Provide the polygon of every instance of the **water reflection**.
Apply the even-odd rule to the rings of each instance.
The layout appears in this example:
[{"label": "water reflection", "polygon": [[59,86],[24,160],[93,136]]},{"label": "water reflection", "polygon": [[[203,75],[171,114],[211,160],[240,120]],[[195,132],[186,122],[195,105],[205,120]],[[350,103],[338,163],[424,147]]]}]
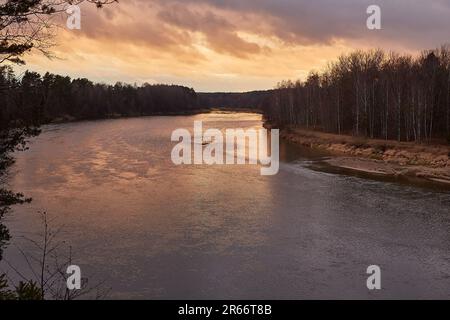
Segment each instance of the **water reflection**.
[{"label": "water reflection", "polygon": [[[104,279],[113,289],[111,298],[163,298],[184,299],[207,298],[290,298],[449,298],[450,260],[450,195],[413,187],[310,170],[311,161],[324,156],[286,144],[281,145],[281,172],[274,177],[260,175],[259,166],[174,166],[170,159],[171,148],[170,135],[175,128],[192,128],[194,120],[203,120],[205,128],[260,128],[261,116],[252,114],[208,114],[182,117],[156,117],[88,122],[51,126],[33,143],[29,152],[19,154],[12,186],[35,198],[33,204],[16,209],[8,224],[14,236],[35,233],[38,226],[36,212],[44,209],[65,227],[65,236],[73,248],[77,262],[86,274]],[[382,266],[384,291],[375,294],[367,292],[365,285],[365,269],[370,263]],[[17,255],[12,245],[6,252],[13,261]]]}]

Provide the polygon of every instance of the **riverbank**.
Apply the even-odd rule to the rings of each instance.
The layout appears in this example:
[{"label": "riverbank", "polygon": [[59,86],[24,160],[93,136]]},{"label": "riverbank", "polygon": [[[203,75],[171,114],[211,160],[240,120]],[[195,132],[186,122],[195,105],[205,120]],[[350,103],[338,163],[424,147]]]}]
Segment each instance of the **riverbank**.
[{"label": "riverbank", "polygon": [[129,114],[125,115],[116,113],[107,115],[107,116],[99,118],[77,118],[70,115],[66,115],[46,121],[44,124],[56,124],[73,122],[89,120],[104,120],[109,119],[132,118],[138,117],[157,116],[184,116],[201,114],[210,113],[226,113],[243,112],[263,114],[261,110],[249,108],[225,108],[206,108],[190,110],[181,111],[165,112],[160,112],[145,114]]},{"label": "riverbank", "polygon": [[115,113],[107,115],[103,117],[95,118],[78,118],[70,115],[66,115],[46,121],[44,124],[56,124],[73,122],[89,120],[103,120],[112,119],[129,118],[149,116],[180,116],[193,115],[205,113],[209,113],[215,110],[211,109],[197,109],[193,110],[182,111],[166,112],[160,112],[145,114],[123,114]]},{"label": "riverbank", "polygon": [[[333,156],[326,161],[329,165],[354,171],[386,176],[420,178],[439,183],[450,185],[450,146],[435,144],[419,144],[408,142],[402,142],[360,138],[344,135],[338,135],[302,129],[296,128],[285,128],[280,131],[280,137],[291,142],[316,149],[325,150]],[[265,127],[271,127],[266,122]]]}]

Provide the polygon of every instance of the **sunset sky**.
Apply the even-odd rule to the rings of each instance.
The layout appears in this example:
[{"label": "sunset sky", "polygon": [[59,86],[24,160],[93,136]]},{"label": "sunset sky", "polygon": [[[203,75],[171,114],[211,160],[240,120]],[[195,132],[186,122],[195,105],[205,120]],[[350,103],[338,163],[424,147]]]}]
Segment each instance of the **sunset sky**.
[{"label": "sunset sky", "polygon": [[[377,48],[413,53],[426,49],[430,49],[450,42],[450,0],[387,0],[383,1],[371,0],[252,0],[122,0],[118,3],[98,10],[91,5],[82,5],[81,30],[60,29],[56,38],[57,46],[52,50],[58,59],[49,60],[37,52],[27,57],[26,68],[43,73],[47,71],[73,77],[85,77],[97,82],[114,83],[118,81],[130,83],[171,83],[189,86],[198,91],[242,91],[273,88],[279,80],[304,78],[310,70],[319,70],[340,54],[356,49]],[[366,28],[366,8],[372,4],[379,4],[382,10],[382,30],[371,31]],[[59,17],[61,25],[66,21]]]}]

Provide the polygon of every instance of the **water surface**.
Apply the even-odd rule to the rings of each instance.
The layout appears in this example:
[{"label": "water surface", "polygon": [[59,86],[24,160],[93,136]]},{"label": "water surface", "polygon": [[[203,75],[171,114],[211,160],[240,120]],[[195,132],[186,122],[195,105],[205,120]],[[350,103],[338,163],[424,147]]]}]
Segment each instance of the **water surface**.
[{"label": "water surface", "polygon": [[[136,118],[75,123],[47,126],[40,136],[34,140],[29,151],[17,155],[17,162],[12,170],[10,184],[14,189],[34,198],[31,204],[18,207],[5,220],[14,238],[4,255],[21,269],[27,268],[16,249],[32,250],[20,236],[36,236],[41,230],[37,211],[47,211],[55,225],[64,225],[63,238],[73,247],[74,261],[92,281],[102,280],[112,288],[109,298],[190,299],[416,298],[450,298],[450,193],[391,183],[311,170],[309,166],[319,156],[288,144],[282,143],[280,173],[275,176],[260,176],[259,166],[174,166],[169,157],[174,144],[170,140],[171,131],[177,128],[192,128],[194,120],[203,120],[208,128],[261,128],[261,117],[254,114],[205,114],[193,116]],[[382,268],[382,291],[369,292],[366,287],[366,268],[374,263]]]}]

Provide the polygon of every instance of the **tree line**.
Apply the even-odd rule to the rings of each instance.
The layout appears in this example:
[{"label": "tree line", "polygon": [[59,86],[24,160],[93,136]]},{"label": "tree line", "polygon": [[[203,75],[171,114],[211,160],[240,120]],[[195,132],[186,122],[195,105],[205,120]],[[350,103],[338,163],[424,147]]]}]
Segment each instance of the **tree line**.
[{"label": "tree line", "polygon": [[199,101],[199,105],[204,108],[221,108],[244,109],[260,109],[263,101],[272,95],[271,89],[266,91],[258,91],[231,93],[224,93],[220,92],[210,93],[198,93]]},{"label": "tree line", "polygon": [[0,123],[2,127],[18,121],[30,123],[45,123],[58,119],[96,119],[119,116],[138,116],[192,111],[198,108],[197,96],[194,90],[186,87],[171,85],[153,85],[145,84],[141,86],[118,83],[114,85],[99,84],[83,78],[73,79],[67,76],[63,76],[47,73],[43,76],[35,72],[26,71],[20,79],[15,76],[13,70],[9,67],[3,65],[0,69],[0,106]]},{"label": "tree line", "polygon": [[340,56],[335,62],[330,63],[322,73],[311,72],[305,81],[284,81],[278,84],[271,97],[264,101],[263,109],[267,119],[280,125],[298,126],[332,133],[402,141],[428,142],[434,139],[446,139],[450,142],[450,47],[444,46],[438,49],[425,51],[416,57],[385,52],[381,50],[359,51]]},{"label": "tree line", "polygon": [[[20,193],[16,193],[4,187],[5,173],[14,160],[11,154],[15,151],[26,150],[28,138],[40,134],[39,126],[46,116],[52,116],[50,111],[44,108],[48,105],[46,100],[51,94],[45,88],[50,82],[45,82],[38,74],[28,73],[20,80],[16,78],[10,67],[4,66],[6,62],[13,64],[26,64],[22,57],[31,50],[39,51],[47,56],[52,56],[50,49],[52,45],[52,31],[55,27],[51,20],[52,17],[65,12],[68,5],[88,2],[99,8],[117,1],[115,0],[15,0],[2,0],[0,4],[0,262],[2,259],[3,249],[8,243],[11,237],[5,225],[1,223],[5,214],[11,210],[11,206],[32,201]],[[4,274],[0,274],[0,300],[7,299],[44,299],[43,287],[39,287],[35,282],[26,280],[11,288]],[[47,81],[51,78],[58,84],[61,79],[48,74]],[[61,105],[68,100],[60,99]],[[69,94],[66,89],[65,94]]]}]

